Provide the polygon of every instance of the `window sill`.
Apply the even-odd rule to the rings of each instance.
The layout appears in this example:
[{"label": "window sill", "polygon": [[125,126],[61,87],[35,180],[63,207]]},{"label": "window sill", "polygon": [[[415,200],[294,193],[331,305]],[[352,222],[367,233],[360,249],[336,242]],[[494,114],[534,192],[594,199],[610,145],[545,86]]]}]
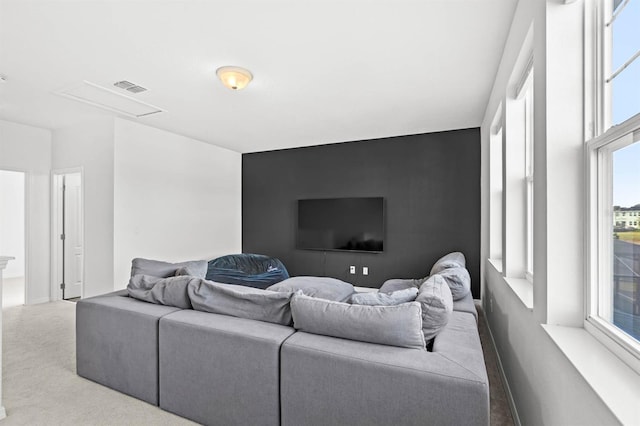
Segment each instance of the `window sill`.
[{"label": "window sill", "polygon": [[488,261],[493,267],[495,270],[501,274],[502,274],[502,266],[503,262],[501,258],[492,258],[488,259]]},{"label": "window sill", "polygon": [[569,327],[550,325],[541,325],[553,341],[604,403],[622,424],[640,424],[640,381],[640,376],[611,352],[583,328]]},{"label": "window sill", "polygon": [[533,287],[532,283],[528,280],[523,278],[514,278],[504,277],[504,279],[507,284],[521,301],[528,310],[533,310]]},{"label": "window sill", "polygon": [[[530,280],[522,278],[516,278],[502,277],[507,285],[513,292],[527,309],[533,310],[533,286]],[[488,259],[488,263],[495,269],[495,271],[502,275],[501,265],[502,261],[499,259]]]}]

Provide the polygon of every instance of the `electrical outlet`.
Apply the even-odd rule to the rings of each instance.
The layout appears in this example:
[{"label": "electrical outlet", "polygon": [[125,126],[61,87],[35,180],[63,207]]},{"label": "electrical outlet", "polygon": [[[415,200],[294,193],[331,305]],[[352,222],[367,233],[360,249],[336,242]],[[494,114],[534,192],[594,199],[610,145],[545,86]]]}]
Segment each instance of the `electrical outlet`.
[{"label": "electrical outlet", "polygon": [[350,266],[350,274],[356,274],[356,267],[354,266]]},{"label": "electrical outlet", "polygon": [[368,267],[364,266],[362,269],[362,274],[364,275],[368,275]]}]

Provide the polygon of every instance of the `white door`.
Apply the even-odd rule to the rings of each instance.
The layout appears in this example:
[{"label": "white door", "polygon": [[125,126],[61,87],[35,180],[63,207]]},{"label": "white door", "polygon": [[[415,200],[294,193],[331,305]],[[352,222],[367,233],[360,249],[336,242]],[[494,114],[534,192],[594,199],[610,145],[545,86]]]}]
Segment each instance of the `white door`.
[{"label": "white door", "polygon": [[82,185],[80,173],[73,173],[69,174],[65,174],[63,179],[63,210],[64,226],[63,231],[64,237],[63,242],[64,250],[64,256],[63,281],[65,285],[64,292],[64,299],[78,298],[82,296],[84,250],[83,249],[83,228],[82,205]]}]

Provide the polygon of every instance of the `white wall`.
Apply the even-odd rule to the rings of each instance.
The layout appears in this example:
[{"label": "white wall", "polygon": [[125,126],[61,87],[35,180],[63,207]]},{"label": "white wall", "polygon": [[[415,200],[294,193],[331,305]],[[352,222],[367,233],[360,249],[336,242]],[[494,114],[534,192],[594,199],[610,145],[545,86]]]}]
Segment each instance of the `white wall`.
[{"label": "white wall", "polygon": [[27,287],[26,304],[46,302],[50,300],[50,221],[49,217],[50,205],[50,173],[52,149],[51,142],[52,136],[49,130],[24,125],[0,120],[0,169],[26,172],[27,213],[26,226],[28,231],[27,248]]},{"label": "white wall", "polygon": [[[482,257],[484,261],[483,305],[522,425],[569,424],[594,425],[619,424],[614,416],[540,325],[546,323],[567,326],[581,326],[583,319],[584,282],[583,275],[583,208],[584,204],[583,163],[583,48],[582,44],[584,1],[565,5],[557,1],[519,1],[481,129],[482,147]],[[531,25],[533,25],[535,178],[534,199],[534,254],[533,309],[527,308],[499,272],[488,262],[490,233],[489,208],[489,173],[488,168],[490,131],[493,118],[500,104],[505,105],[512,88],[510,78]],[[571,221],[557,220],[557,208],[562,208],[563,217],[572,217]],[[509,128],[505,142],[509,143]]]},{"label": "white wall", "polygon": [[74,126],[53,131],[53,149],[52,168],[56,170],[82,167],[84,202],[84,290],[83,297],[88,297],[109,292],[114,289],[113,274],[113,224],[114,176],[113,172],[114,158],[114,125],[113,118],[108,117],[85,122]]},{"label": "white wall", "polygon": [[25,172],[20,172],[0,170],[0,253],[14,257],[16,258],[9,263],[3,273],[4,278],[24,277],[26,272],[25,263]]},{"label": "white wall", "polygon": [[170,261],[209,259],[225,254],[241,252],[241,154],[161,130],[116,118],[115,125],[114,214],[114,266],[115,288],[124,288],[128,282],[131,261],[135,256]]}]

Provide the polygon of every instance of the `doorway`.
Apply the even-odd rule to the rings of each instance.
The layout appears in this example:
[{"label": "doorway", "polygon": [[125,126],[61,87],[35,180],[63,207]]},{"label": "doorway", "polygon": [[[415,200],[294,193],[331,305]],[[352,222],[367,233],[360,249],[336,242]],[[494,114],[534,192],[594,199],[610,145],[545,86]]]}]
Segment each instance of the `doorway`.
[{"label": "doorway", "polygon": [[54,172],[53,177],[54,194],[53,199],[54,257],[55,281],[57,299],[74,301],[82,297],[83,293],[84,267],[84,235],[82,175],[82,171],[67,171],[65,172]]},{"label": "doorway", "polygon": [[16,258],[9,262],[3,273],[2,298],[2,308],[23,305],[26,299],[26,228],[25,224],[26,200],[25,190],[26,173],[18,171],[0,170],[0,254]]}]

